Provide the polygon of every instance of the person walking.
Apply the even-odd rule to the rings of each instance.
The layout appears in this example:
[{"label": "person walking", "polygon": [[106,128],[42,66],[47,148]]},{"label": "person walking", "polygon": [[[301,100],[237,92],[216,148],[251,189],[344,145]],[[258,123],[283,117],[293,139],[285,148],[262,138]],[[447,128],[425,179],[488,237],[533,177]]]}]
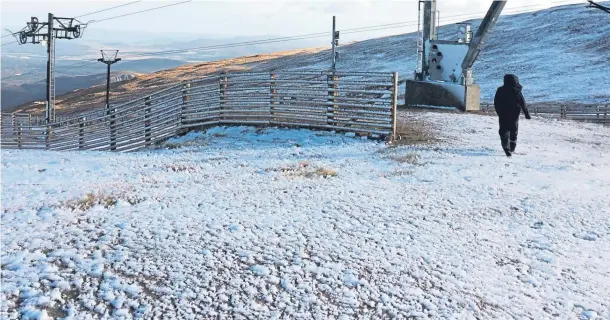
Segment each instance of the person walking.
[{"label": "person walking", "polygon": [[504,85],[497,89],[494,99],[494,106],[499,119],[499,133],[502,147],[507,157],[511,157],[516,148],[518,131],[518,124],[521,111],[523,111],[526,119],[532,119],[527,108],[522,92],[522,87],[517,76],[513,74],[506,74],[504,77]]}]

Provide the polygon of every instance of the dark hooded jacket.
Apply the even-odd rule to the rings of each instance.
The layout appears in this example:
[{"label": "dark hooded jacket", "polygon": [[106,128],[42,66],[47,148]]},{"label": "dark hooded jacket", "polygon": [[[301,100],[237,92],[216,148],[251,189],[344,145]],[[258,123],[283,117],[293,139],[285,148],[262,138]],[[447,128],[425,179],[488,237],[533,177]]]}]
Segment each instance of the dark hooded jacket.
[{"label": "dark hooded jacket", "polygon": [[494,100],[495,109],[501,121],[517,121],[522,109],[527,119],[530,118],[522,92],[522,87],[519,83],[519,80],[517,76],[512,74],[506,74],[504,77],[504,85],[498,88]]}]

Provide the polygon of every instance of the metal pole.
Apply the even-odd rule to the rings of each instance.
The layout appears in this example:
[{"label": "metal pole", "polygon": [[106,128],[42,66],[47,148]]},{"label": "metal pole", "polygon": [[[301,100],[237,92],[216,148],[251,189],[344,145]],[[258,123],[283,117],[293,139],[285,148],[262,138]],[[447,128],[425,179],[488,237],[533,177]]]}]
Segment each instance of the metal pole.
[{"label": "metal pole", "polygon": [[484,19],[483,19],[469,45],[469,49],[465,56],[461,65],[462,73],[462,82],[465,84],[471,84],[472,80],[471,75],[471,69],[479,54],[483,45],[486,41],[490,32],[496,24],[507,1],[494,0],[489,9]]},{"label": "metal pole", "polygon": [[418,22],[417,27],[418,25],[417,38],[417,63],[415,73],[415,80],[423,80],[423,64],[424,44],[422,38],[423,38],[422,23],[421,25],[422,19],[422,11],[421,7],[422,1],[420,0],[418,3]]},{"label": "metal pole", "polygon": [[52,95],[51,90],[51,61],[52,57],[51,56],[52,52],[53,40],[53,26],[54,16],[51,12],[48,15],[48,22],[47,29],[48,27],[47,42],[47,58],[48,56],[47,65],[46,93],[46,113],[45,118],[46,124],[49,124],[51,120],[51,112],[52,114],[51,107],[52,109],[51,102]]},{"label": "metal pole", "polygon": [[427,1],[424,1],[423,27],[422,44],[422,71],[423,79],[424,81],[428,72],[428,66],[427,56],[429,53],[425,49],[427,41],[435,39],[435,27],[436,21],[435,17],[436,13],[436,0],[431,0]]},{"label": "metal pole", "polygon": [[333,16],[332,35],[332,69],[335,70],[336,64],[336,52],[335,54],[336,48],[335,44],[336,42],[335,36],[336,22],[336,18],[337,17]]},{"label": "metal pole", "polygon": [[107,75],[106,92],[106,108],[107,110],[110,108],[109,103],[109,95],[110,77],[110,71],[111,65],[109,62],[107,65]]},{"label": "metal pole", "polygon": [[605,12],[610,14],[610,7],[606,7],[599,4],[591,0],[586,0],[589,2],[589,6],[587,7],[591,8],[591,7],[599,9]]},{"label": "metal pole", "polygon": [[116,58],[117,53],[118,55],[118,50],[116,51],[114,55],[114,59],[110,60],[106,60],[104,53],[104,50],[101,50],[102,54],[102,58],[98,59],[98,61],[103,63],[107,65],[107,71],[106,92],[106,107],[105,107],[107,116],[110,112],[109,94],[110,86],[110,79],[111,65],[117,62],[121,61],[121,58]]}]

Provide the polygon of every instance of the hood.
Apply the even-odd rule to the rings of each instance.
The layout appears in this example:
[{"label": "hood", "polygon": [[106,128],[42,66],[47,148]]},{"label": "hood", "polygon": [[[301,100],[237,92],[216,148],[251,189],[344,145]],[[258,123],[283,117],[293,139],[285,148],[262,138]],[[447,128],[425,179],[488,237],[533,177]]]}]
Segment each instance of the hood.
[{"label": "hood", "polygon": [[513,74],[506,74],[504,77],[504,86],[518,89],[521,89],[522,87],[519,82],[519,80],[517,76]]}]

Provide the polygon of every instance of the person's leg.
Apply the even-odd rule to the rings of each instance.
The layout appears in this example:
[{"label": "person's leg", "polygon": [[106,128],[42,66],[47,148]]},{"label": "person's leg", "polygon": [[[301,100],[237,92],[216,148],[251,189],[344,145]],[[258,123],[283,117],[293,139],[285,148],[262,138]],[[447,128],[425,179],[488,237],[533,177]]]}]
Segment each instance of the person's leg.
[{"label": "person's leg", "polygon": [[499,133],[502,147],[507,156],[511,156],[510,149],[510,127],[503,119],[499,119]]},{"label": "person's leg", "polygon": [[510,151],[511,153],[515,151],[517,143],[518,127],[518,120],[511,124],[510,133],[510,137],[509,135],[510,141]]}]

